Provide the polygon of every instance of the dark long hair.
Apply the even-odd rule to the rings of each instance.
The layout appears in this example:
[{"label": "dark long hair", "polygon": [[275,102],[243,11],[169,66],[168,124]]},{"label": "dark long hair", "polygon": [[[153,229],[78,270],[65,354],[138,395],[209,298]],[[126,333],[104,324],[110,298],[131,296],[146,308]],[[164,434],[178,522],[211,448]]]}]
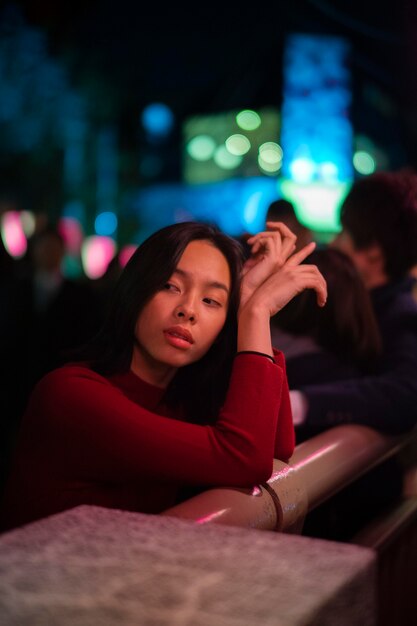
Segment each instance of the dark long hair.
[{"label": "dark long hair", "polygon": [[272,324],[295,335],[303,335],[311,337],[322,347],[347,362],[361,368],[364,372],[372,370],[376,357],[381,353],[381,340],[370,297],[354,264],[346,254],[338,250],[330,248],[316,249],[307,259],[305,263],[317,265],[327,282],[328,296],[326,306],[322,308],[317,306],[315,293],[311,290],[306,290],[294,298],[272,320]]},{"label": "dark long hair", "polygon": [[224,325],[216,340],[207,353],[199,361],[183,367],[178,370],[167,390],[165,400],[171,406],[181,406],[185,417],[191,421],[202,422],[215,418],[225,397],[233,358],[236,350],[237,332],[237,314],[240,290],[240,276],[243,260],[243,250],[238,242],[223,233],[215,226],[197,222],[183,222],[162,228],[153,234],[139,246],[125,267],[112,293],[104,322],[99,332],[81,356],[82,360],[87,361],[92,369],[104,376],[129,371],[133,352],[135,325],[144,306],[156,292],[160,290],[171,276],[188,244],[196,240],[206,240],[216,247],[228,261],[231,277],[231,287],[227,317]]}]

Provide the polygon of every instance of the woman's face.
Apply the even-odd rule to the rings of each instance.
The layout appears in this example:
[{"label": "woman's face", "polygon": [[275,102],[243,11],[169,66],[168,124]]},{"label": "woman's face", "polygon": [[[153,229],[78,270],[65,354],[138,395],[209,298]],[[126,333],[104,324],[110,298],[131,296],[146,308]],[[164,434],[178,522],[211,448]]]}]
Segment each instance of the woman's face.
[{"label": "woman's face", "polygon": [[169,383],[178,368],[196,361],[203,357],[209,349],[222,329],[227,316],[231,283],[230,269],[226,259],[219,249],[206,240],[197,240],[189,243],[183,253],[173,274],[162,289],[155,294],[144,307],[137,320],[135,330],[135,340],[131,369],[144,380],[157,386],[164,387]]}]

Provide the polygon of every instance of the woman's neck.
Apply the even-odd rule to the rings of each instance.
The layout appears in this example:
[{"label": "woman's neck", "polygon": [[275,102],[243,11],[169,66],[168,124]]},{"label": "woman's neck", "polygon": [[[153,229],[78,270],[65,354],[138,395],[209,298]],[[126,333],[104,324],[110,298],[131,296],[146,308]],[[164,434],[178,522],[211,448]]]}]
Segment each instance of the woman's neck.
[{"label": "woman's neck", "polygon": [[150,356],[145,355],[140,351],[136,349],[133,352],[131,363],[131,371],[145,382],[160,388],[165,389],[171,381],[178,369],[171,366],[154,361]]}]

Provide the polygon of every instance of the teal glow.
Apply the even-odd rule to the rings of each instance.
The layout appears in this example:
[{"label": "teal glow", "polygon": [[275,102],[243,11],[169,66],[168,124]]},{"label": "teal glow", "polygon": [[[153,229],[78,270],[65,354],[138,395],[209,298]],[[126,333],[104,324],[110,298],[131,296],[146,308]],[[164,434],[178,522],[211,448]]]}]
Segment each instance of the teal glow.
[{"label": "teal glow", "polygon": [[236,123],[241,129],[249,131],[257,129],[261,124],[261,118],[258,113],[252,110],[243,110],[236,115]]},{"label": "teal glow", "polygon": [[135,243],[140,243],[147,235],[163,226],[186,219],[194,219],[217,224],[226,234],[237,235],[248,232],[255,233],[264,229],[267,206],[278,196],[276,178],[259,175],[251,177],[231,177],[220,182],[199,184],[175,183],[152,185],[138,189],[137,195],[130,197],[130,203],[125,207],[125,211],[132,216],[136,215],[141,226],[133,238]]},{"label": "teal glow", "polygon": [[340,204],[351,185],[351,181],[341,183],[339,182],[332,185],[319,182],[314,182],[302,185],[288,179],[281,179],[280,186],[282,196],[294,203],[297,215],[301,222],[311,229],[324,232],[333,232],[335,233],[340,231],[339,208]]},{"label": "teal glow", "polygon": [[253,226],[257,219],[262,208],[262,203],[263,195],[262,191],[258,191],[250,195],[243,209],[243,219],[247,229],[250,230]]},{"label": "teal glow", "polygon": [[321,163],[318,167],[319,173],[319,178],[325,182],[333,183],[337,182],[338,178],[338,169],[335,163],[330,161]]},{"label": "teal glow", "polygon": [[303,157],[294,159],[289,165],[289,171],[294,182],[301,184],[304,184],[312,182],[315,176],[316,172],[316,165],[313,160],[308,158]]},{"label": "teal glow", "polygon": [[95,222],[95,231],[97,235],[108,236],[113,234],[116,230],[118,225],[118,221],[117,217],[114,213],[109,211],[106,211],[101,213],[96,217]]},{"label": "teal glow", "polygon": [[77,220],[81,223],[84,223],[85,219],[85,212],[86,212],[84,204],[79,200],[69,200],[65,205],[63,209],[63,217],[68,217],[73,218]]},{"label": "teal glow", "polygon": [[213,155],[216,148],[216,144],[213,138],[208,135],[198,135],[189,141],[186,147],[188,154],[194,159],[198,161],[206,161],[212,158]]},{"label": "teal glow", "polygon": [[357,172],[363,175],[368,175],[373,173],[376,168],[376,164],[374,158],[367,152],[363,150],[360,150],[354,153],[353,160],[353,165]]},{"label": "teal glow", "polygon": [[283,195],[295,204],[300,220],[314,230],[324,232],[336,232],[340,229],[338,214],[340,201],[353,177],[352,153],[353,131],[350,116],[351,93],[350,58],[351,47],[349,41],[337,36],[293,34],[287,37],[284,58],[284,76],[282,114],[282,125],[280,138],[284,154],[282,172]]},{"label": "teal glow", "polygon": [[232,155],[239,156],[246,154],[250,150],[251,146],[249,139],[245,136],[241,134],[235,134],[230,136],[226,139],[225,144],[227,149]]}]

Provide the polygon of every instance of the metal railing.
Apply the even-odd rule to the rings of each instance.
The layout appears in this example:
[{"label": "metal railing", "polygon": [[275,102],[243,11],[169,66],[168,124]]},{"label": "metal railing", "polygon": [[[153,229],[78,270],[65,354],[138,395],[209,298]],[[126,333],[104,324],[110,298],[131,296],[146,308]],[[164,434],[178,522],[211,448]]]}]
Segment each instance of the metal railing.
[{"label": "metal railing", "polygon": [[380,463],[403,450],[417,438],[417,430],[402,436],[391,437],[364,426],[356,425],[342,425],[330,429],[298,445],[288,464],[274,459],[273,473],[268,482],[252,489],[216,488],[205,491],[190,499],[163,512],[162,515],[191,519],[201,524],[212,523],[297,533],[301,532],[304,519],[307,513]]}]

